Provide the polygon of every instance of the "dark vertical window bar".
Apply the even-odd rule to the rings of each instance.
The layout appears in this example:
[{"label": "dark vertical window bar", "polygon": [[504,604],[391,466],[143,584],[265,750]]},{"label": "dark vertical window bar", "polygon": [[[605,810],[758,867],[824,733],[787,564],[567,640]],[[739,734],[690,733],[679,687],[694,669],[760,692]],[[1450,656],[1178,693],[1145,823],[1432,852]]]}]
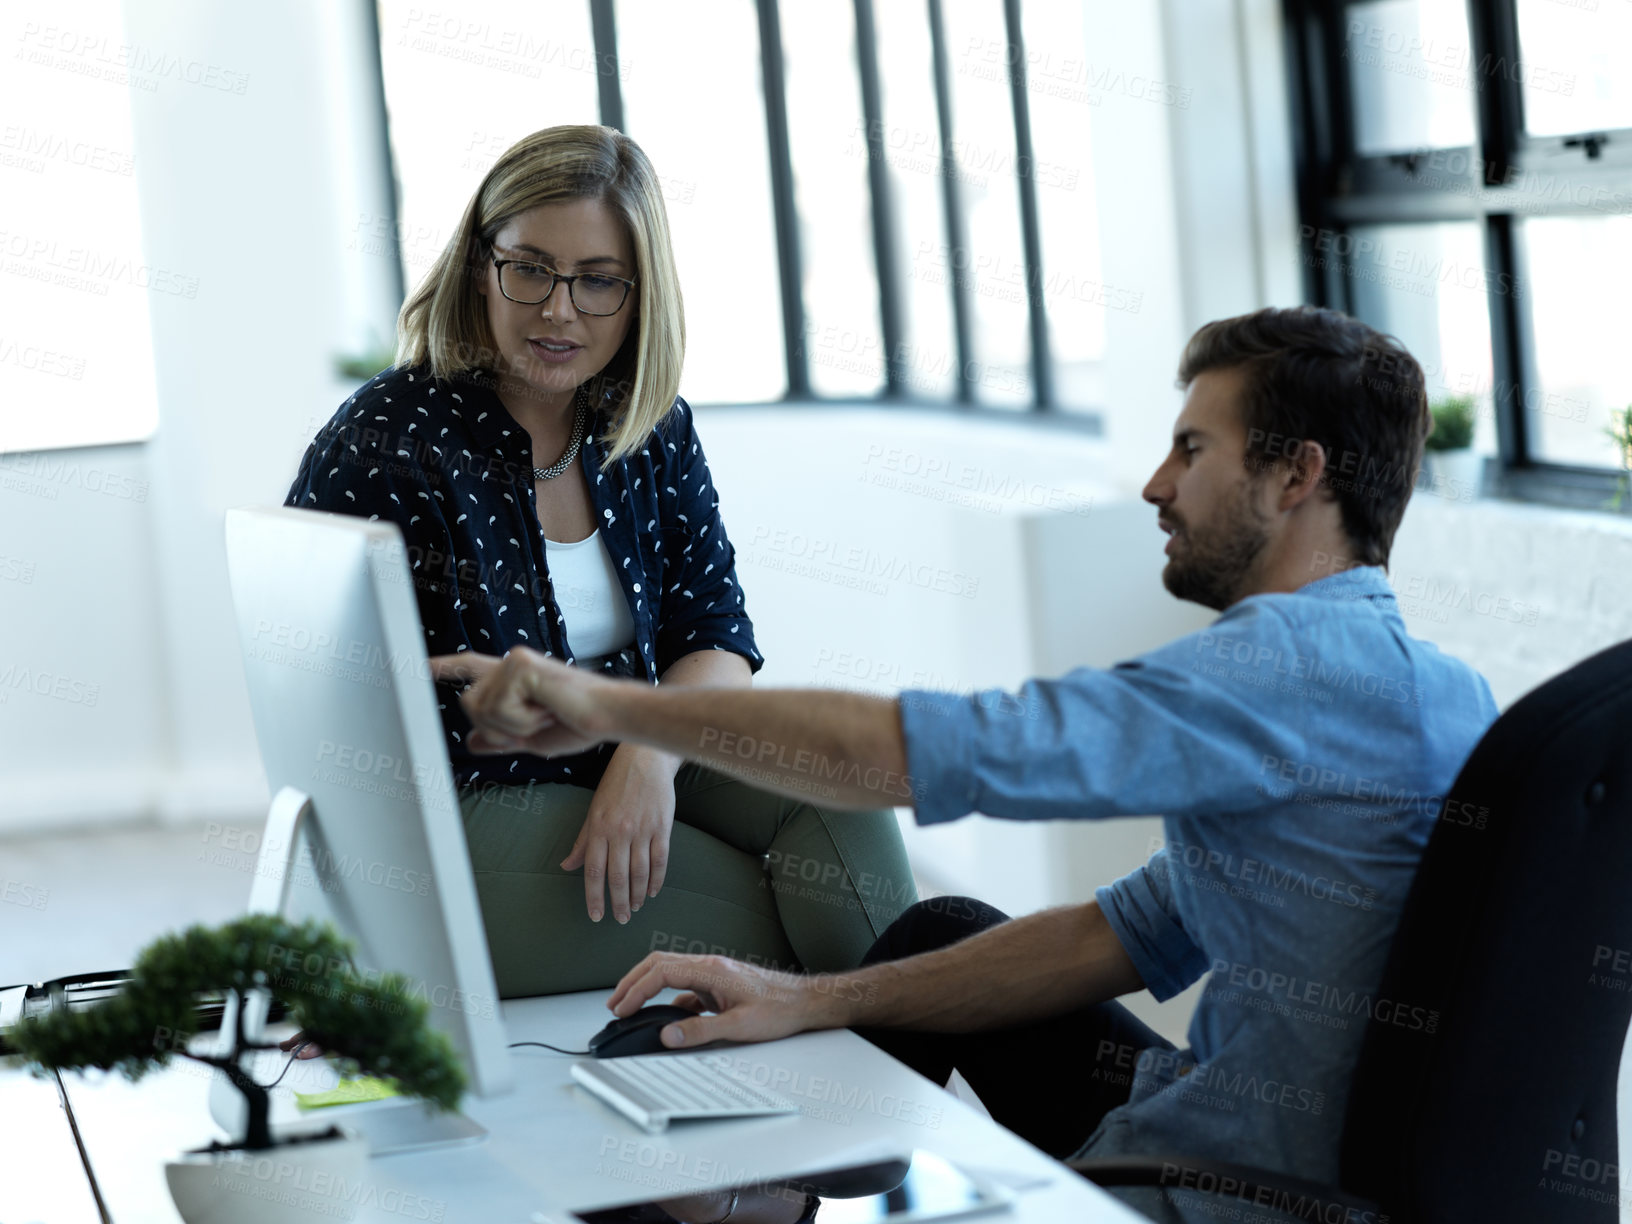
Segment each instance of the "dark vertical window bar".
[{"label": "dark vertical window bar", "polygon": [[[1519,282],[1520,240],[1517,220],[1510,214],[1487,214],[1483,219],[1488,302],[1492,348],[1492,386],[1499,458],[1504,468],[1526,467],[1531,461],[1525,409],[1533,383],[1524,304],[1512,290]],[[1474,82],[1482,181],[1487,188],[1508,183],[1523,124],[1515,6],[1511,3],[1493,4],[1470,0],[1468,10],[1472,65],[1483,77]]]},{"label": "dark vertical window bar", "polygon": [[[1318,19],[1306,0],[1284,0],[1283,9],[1285,64],[1291,101],[1289,121],[1300,223],[1307,225],[1324,214],[1324,177],[1330,160],[1330,114],[1324,103],[1327,88],[1321,68]],[[1329,305],[1323,278],[1308,255],[1309,244],[1300,231],[1298,246],[1303,299],[1312,305]]]},{"label": "dark vertical window bar", "polygon": [[949,70],[944,27],[940,0],[927,0],[932,49],[933,73],[940,140],[939,163],[946,237],[950,250],[948,283],[950,292],[957,364],[956,401],[962,404],[974,403],[973,356],[970,329],[969,289],[966,277],[957,270],[959,257],[968,247],[960,195],[958,171],[953,142]]},{"label": "dark vertical window bar", "polygon": [[590,12],[598,88],[599,113],[602,124],[623,131],[625,127],[617,51],[615,17],[612,0],[590,0]]},{"label": "dark vertical window bar", "polygon": [[778,0],[757,0],[762,63],[762,80],[769,151],[769,165],[777,243],[787,370],[787,396],[792,399],[810,396],[808,362],[804,346],[804,314],[802,302],[802,269],[793,181]]},{"label": "dark vertical window bar", "polygon": [[[1349,193],[1357,156],[1349,58],[1346,45],[1346,7],[1321,5],[1320,72],[1326,88],[1325,103],[1328,121],[1325,174],[1326,200]],[[1334,235],[1330,244],[1334,254],[1323,261],[1319,250],[1311,245],[1306,255],[1325,279],[1325,304],[1354,316],[1356,275],[1351,258],[1336,253],[1341,245],[1346,251],[1350,245],[1337,239],[1350,237],[1349,224],[1335,222],[1323,200],[1318,226]]]},{"label": "dark vertical window bar", "polygon": [[[1332,84],[1326,58],[1327,38],[1319,0],[1286,0],[1283,10],[1288,85],[1294,100],[1291,109],[1294,167],[1297,183],[1297,214],[1303,225],[1327,225],[1327,197],[1332,189],[1333,166],[1337,163],[1332,108]],[[1335,277],[1315,259],[1313,240],[1300,231],[1297,246],[1305,302],[1326,307],[1343,307],[1342,276]]]},{"label": "dark vertical window bar", "polygon": [[1473,81],[1477,120],[1479,153],[1483,161],[1483,181],[1486,186],[1499,186],[1506,183],[1522,130],[1522,90],[1520,81],[1516,13],[1513,3],[1490,3],[1486,0],[1468,0],[1471,70],[1480,78]]},{"label": "dark vertical window bar", "polygon": [[1519,222],[1510,214],[1492,214],[1485,219],[1484,247],[1490,316],[1494,412],[1499,457],[1504,467],[1521,467],[1531,463],[1525,408],[1533,381],[1530,359],[1528,320],[1517,288],[1522,240],[1517,230]]},{"label": "dark vertical window bar", "polygon": [[856,41],[863,119],[867,134],[869,187],[874,250],[879,296],[881,333],[885,354],[885,395],[894,397],[903,394],[906,383],[903,366],[900,285],[891,207],[876,37],[872,0],[854,0]]},{"label": "dark vertical window bar", "polygon": [[390,245],[392,257],[389,262],[393,293],[399,305],[406,299],[406,278],[398,236],[400,232],[400,207],[394,153],[390,137],[389,115],[383,79],[383,63],[377,6],[373,2],[362,5],[366,23],[365,36],[372,53],[368,57],[368,69],[372,75],[372,92],[376,101],[384,172],[383,193],[391,230]]},{"label": "dark vertical window bar", "polygon": [[1005,0],[1004,5],[1012,108],[1016,139],[1016,167],[1027,286],[1034,408],[1045,409],[1053,406],[1052,371],[1049,348],[1039,225],[1037,210],[1035,163],[1029,119],[1028,86],[1019,0]]}]

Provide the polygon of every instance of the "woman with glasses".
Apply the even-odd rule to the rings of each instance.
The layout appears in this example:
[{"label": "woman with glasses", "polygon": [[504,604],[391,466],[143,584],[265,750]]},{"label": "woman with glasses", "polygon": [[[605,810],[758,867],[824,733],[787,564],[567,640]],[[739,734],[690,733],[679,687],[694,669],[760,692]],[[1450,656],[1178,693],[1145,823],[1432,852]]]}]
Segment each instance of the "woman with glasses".
[{"label": "woman with glasses", "polygon": [[[480,183],[447,247],[400,312],[398,363],[357,389],[310,445],[285,504],[395,521],[406,540],[429,655],[498,654],[523,646],[583,666],[669,685],[747,686],[762,663],[691,409],[677,394],[686,341],[682,305],[659,181],[639,146],[612,128],[570,125],[532,133],[504,153]],[[713,951],[749,961],[821,971],[852,967],[916,895],[893,812],[848,813],[784,800],[638,745],[612,745],[574,757],[497,756],[474,744],[454,686],[436,688],[501,997],[607,987],[652,950]]]}]

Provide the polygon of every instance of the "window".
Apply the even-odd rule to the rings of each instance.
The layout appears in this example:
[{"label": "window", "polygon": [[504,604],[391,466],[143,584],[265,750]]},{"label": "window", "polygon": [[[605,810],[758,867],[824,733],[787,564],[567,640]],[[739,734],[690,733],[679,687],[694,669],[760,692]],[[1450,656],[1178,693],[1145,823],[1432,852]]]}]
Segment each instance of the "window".
[{"label": "window", "polygon": [[1632,216],[1585,218],[1559,216],[1525,221],[1524,232],[1535,360],[1534,394],[1527,406],[1527,435],[1537,456],[1558,463],[1612,466],[1619,462],[1617,449],[1607,434],[1611,410],[1632,405],[1632,367],[1627,360],[1627,316],[1621,302],[1632,274]]},{"label": "window", "polygon": [[1605,432],[1613,412],[1632,404],[1632,382],[1618,357],[1621,286],[1632,272],[1632,81],[1622,50],[1632,42],[1632,6],[1528,0],[1283,0],[1292,64],[1305,294],[1309,301],[1344,309],[1403,339],[1426,367],[1431,398],[1471,392],[1480,404],[1475,451],[1496,457],[1494,492],[1569,505],[1607,509],[1615,499],[1620,454]]},{"label": "window", "polygon": [[466,9],[428,7],[405,0],[378,0],[382,66],[392,155],[398,184],[398,218],[359,218],[359,250],[376,258],[392,259],[398,247],[408,290],[416,287],[447,244],[481,178],[514,141],[546,125],[598,122],[596,56],[587,7],[561,4],[548,24],[538,22],[534,0],[485,0]]},{"label": "window", "polygon": [[1036,191],[1041,246],[1044,256],[1043,283],[1055,401],[1063,411],[1081,412],[1103,402],[1107,308],[1139,312],[1143,293],[1105,283],[1100,260],[1099,225],[1092,160],[1090,115],[1100,99],[1088,89],[1089,75],[1081,48],[1089,46],[1083,9],[1073,5],[1028,4],[1022,9],[1024,42],[1028,50],[1028,106],[1034,158],[1030,172]]},{"label": "window", "polygon": [[1477,226],[1466,222],[1421,224],[1355,226],[1352,233],[1356,255],[1351,264],[1353,302],[1356,315],[1401,341],[1423,366],[1430,403],[1453,397],[1472,396],[1476,403],[1475,453],[1495,454],[1494,391],[1491,385],[1492,366],[1486,296],[1489,289]]},{"label": "window", "polygon": [[[201,286],[194,269],[153,266],[143,258],[130,101],[133,89],[148,93],[177,87],[154,72],[120,71],[125,43],[118,0],[92,0],[54,23],[19,22],[16,42],[0,81],[0,180],[4,183],[5,221],[0,232],[0,439],[0,453],[137,442],[150,438],[159,425],[148,304],[177,297],[195,306],[207,292],[217,304],[231,295],[225,286]],[[233,78],[219,78],[230,90]]]},{"label": "window", "polygon": [[455,19],[399,0],[380,0],[382,72],[401,199],[395,224],[410,284],[425,273],[492,159],[519,136],[551,123],[607,121],[640,141],[662,177],[689,321],[683,392],[698,403],[830,398],[947,402],[1008,413],[1064,407],[1096,429],[1109,287],[1101,284],[1088,136],[1089,97],[1071,77],[1087,53],[1080,13],[1044,0],[800,0],[717,0],[705,16],[669,0],[559,0],[546,29],[526,0],[470,0]]},{"label": "window", "polygon": [[[756,66],[760,58],[758,30],[751,0],[720,0],[710,6],[707,39],[697,40],[698,13],[671,0],[621,0],[616,7],[618,51],[627,132],[638,141],[665,182],[665,198],[686,309],[688,347],[682,394],[711,402],[750,402],[779,398],[787,389],[763,98]],[[677,47],[695,48],[695,53],[675,55]]]},{"label": "window", "polygon": [[915,276],[915,270],[949,248],[947,202],[956,199],[957,184],[943,174],[936,92],[936,57],[934,41],[922,6],[886,2],[874,8],[878,59],[893,70],[879,74],[882,113],[870,133],[867,127],[858,134],[859,154],[866,157],[869,134],[876,140],[884,180],[893,269],[890,274],[902,298],[901,331],[896,355],[898,375],[905,396],[942,401],[956,397],[960,383],[952,286],[942,277]]},{"label": "window", "polygon": [[806,352],[812,391],[818,395],[874,395],[883,388],[885,367],[868,186],[868,150],[859,89],[835,88],[834,66],[854,64],[857,53],[852,0],[802,0],[781,7],[782,45],[786,79],[789,137],[801,251],[817,255],[803,260],[801,287],[804,303]]},{"label": "window", "polygon": [[1019,408],[1033,401],[1035,393],[1029,370],[1027,272],[1023,248],[1021,209],[1016,189],[1019,166],[1010,85],[1009,47],[1001,5],[960,3],[945,4],[946,43],[951,50],[951,124],[955,162],[954,180],[962,196],[967,232],[964,240],[915,260],[915,275],[958,285],[970,300],[973,337],[971,357],[976,374],[975,397],[981,403]]},{"label": "window", "polygon": [[1632,4],[1579,4],[1575,7],[1552,0],[1519,0],[1517,8],[1523,111],[1526,131],[1533,136],[1563,136],[1586,131],[1632,128],[1632,78],[1628,72],[1627,52],[1632,48]]},{"label": "window", "polygon": [[1356,150],[1364,155],[1430,147],[1472,145],[1475,133],[1468,54],[1469,38],[1464,0],[1370,0],[1348,6],[1343,29],[1343,58],[1348,71]]}]

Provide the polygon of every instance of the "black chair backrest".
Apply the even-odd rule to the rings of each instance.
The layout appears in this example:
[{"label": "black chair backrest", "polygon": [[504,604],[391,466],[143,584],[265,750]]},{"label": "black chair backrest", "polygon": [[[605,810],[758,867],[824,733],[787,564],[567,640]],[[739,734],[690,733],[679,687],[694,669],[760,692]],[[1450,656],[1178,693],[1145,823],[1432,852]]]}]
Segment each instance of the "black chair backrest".
[{"label": "black chair backrest", "polygon": [[1406,902],[1359,1058],[1345,1121],[1341,1184],[1387,1206],[1395,1221],[1571,1224],[1617,1220],[1616,1076],[1632,1013],[1632,641],[1597,654],[1528,694],[1497,719],[1470,756],[1445,802]]}]

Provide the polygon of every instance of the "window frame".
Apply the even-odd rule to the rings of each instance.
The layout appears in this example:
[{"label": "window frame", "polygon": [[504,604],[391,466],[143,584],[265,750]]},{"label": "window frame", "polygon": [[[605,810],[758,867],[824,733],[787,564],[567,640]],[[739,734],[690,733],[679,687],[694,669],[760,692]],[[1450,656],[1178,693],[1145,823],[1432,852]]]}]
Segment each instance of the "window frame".
[{"label": "window frame", "polygon": [[[1632,127],[1534,138],[1525,132],[1516,0],[1467,0],[1471,71],[1486,63],[1515,65],[1515,70],[1491,73],[1474,81],[1475,145],[1362,156],[1355,151],[1355,128],[1344,48],[1347,11],[1369,0],[1282,0],[1300,230],[1298,237],[1305,301],[1352,312],[1354,279],[1343,258],[1309,259],[1308,234],[1347,234],[1354,225],[1463,220],[1480,225],[1488,283],[1511,283],[1526,265],[1522,220],[1535,217],[1617,215],[1549,197],[1535,181],[1545,160],[1547,174],[1565,173],[1585,184],[1632,193]],[[1604,509],[1620,490],[1624,475],[1620,469],[1549,461],[1535,455],[1524,408],[1539,396],[1529,297],[1488,293],[1497,456],[1485,463],[1484,491],[1492,496],[1568,507]],[[1466,159],[1470,177],[1455,188],[1424,180],[1423,161]]]}]

